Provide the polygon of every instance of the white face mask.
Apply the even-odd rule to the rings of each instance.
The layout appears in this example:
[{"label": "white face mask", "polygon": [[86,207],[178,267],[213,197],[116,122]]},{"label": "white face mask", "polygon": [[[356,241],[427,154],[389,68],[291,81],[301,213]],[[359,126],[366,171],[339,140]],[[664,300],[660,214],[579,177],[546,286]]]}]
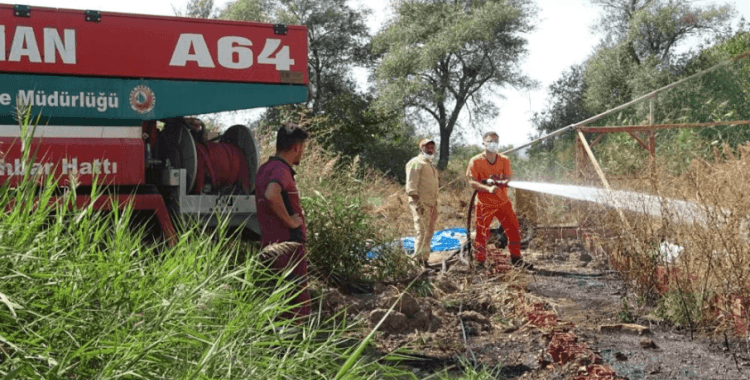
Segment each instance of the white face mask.
[{"label": "white face mask", "polygon": [[421,153],[422,157],[426,158],[428,160],[432,160],[434,158],[434,154],[429,154],[423,151]]},{"label": "white face mask", "polygon": [[485,145],[487,151],[495,153],[498,151],[499,147],[499,143],[497,142],[486,142]]}]

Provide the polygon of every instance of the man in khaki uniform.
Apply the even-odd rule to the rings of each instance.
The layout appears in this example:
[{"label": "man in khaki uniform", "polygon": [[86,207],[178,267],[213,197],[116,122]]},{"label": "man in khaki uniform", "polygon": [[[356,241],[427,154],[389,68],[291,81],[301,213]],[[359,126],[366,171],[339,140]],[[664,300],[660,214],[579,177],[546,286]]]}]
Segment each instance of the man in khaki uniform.
[{"label": "man in khaki uniform", "polygon": [[414,220],[416,232],[415,247],[414,257],[425,267],[430,256],[430,242],[434,231],[437,218],[438,190],[438,173],[432,162],[436,146],[434,141],[430,139],[424,139],[419,142],[420,154],[408,162],[406,166],[406,191],[409,197],[409,204]]}]

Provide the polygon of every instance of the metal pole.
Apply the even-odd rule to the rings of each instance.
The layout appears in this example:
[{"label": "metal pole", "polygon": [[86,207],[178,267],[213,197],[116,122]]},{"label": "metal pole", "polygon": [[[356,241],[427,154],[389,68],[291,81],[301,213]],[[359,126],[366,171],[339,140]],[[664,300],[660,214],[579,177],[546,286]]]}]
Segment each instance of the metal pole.
[{"label": "metal pole", "polygon": [[581,122],[570,125],[536,139],[526,144],[502,152],[502,154],[508,154],[519,150],[531,145],[536,142],[550,138],[561,134],[570,129],[572,129],[600,119],[610,114],[628,107],[632,105],[653,97],[662,92],[685,82],[704,75],[745,57],[750,57],[750,51],[725,60],[705,70],[699,72],[688,77],[663,87],[629,102],[599,114]]},{"label": "metal pole", "polygon": [[579,127],[578,129],[585,133],[604,133],[627,132],[646,132],[655,130],[666,129],[688,128],[709,127],[732,125],[750,125],[750,120],[733,120],[731,121],[696,123],[668,124],[644,125],[616,126],[606,127]]}]

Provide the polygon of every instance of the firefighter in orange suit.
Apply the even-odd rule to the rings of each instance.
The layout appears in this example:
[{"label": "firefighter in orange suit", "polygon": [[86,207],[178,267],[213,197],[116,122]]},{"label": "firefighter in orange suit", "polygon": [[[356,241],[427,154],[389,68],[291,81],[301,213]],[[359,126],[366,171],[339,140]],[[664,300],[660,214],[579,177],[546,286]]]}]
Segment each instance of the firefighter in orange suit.
[{"label": "firefighter in orange suit", "polygon": [[413,216],[416,232],[414,256],[423,266],[427,266],[430,255],[430,244],[437,218],[438,192],[438,172],[432,162],[434,156],[436,145],[432,139],[424,139],[419,142],[420,154],[406,164],[406,192],[409,197],[409,204]]},{"label": "firefighter in orange suit", "polygon": [[[495,217],[500,221],[508,239],[508,245],[513,265],[532,270],[533,265],[522,261],[520,247],[520,236],[518,222],[510,200],[507,194],[507,181],[511,179],[512,173],[510,160],[505,156],[497,153],[499,145],[499,135],[494,132],[487,132],[483,137],[484,152],[471,158],[466,173],[469,183],[477,192],[475,211],[476,217],[476,236],[474,246],[475,258],[483,265],[487,258],[486,243],[492,221]],[[489,257],[491,264],[495,264],[499,261],[499,257]]]}]

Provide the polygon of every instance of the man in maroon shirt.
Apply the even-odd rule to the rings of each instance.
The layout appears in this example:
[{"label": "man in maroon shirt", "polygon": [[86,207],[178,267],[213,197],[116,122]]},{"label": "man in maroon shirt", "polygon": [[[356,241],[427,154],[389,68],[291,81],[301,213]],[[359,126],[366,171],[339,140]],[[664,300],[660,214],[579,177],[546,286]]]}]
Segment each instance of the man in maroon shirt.
[{"label": "man in maroon shirt", "polygon": [[287,313],[285,317],[302,317],[310,314],[310,299],[307,287],[307,264],[305,248],[306,236],[306,227],[299,194],[294,177],[295,173],[291,165],[299,165],[304,149],[305,142],[309,136],[305,130],[293,124],[288,124],[277,131],[276,152],[268,161],[259,167],[256,177],[256,197],[257,215],[261,231],[261,241],[263,248],[275,243],[292,242],[299,243],[299,245],[288,249],[281,255],[276,255],[270,265],[272,269],[281,270],[294,266],[292,272],[286,279],[297,284],[296,296],[292,301],[295,306],[291,314]]}]

